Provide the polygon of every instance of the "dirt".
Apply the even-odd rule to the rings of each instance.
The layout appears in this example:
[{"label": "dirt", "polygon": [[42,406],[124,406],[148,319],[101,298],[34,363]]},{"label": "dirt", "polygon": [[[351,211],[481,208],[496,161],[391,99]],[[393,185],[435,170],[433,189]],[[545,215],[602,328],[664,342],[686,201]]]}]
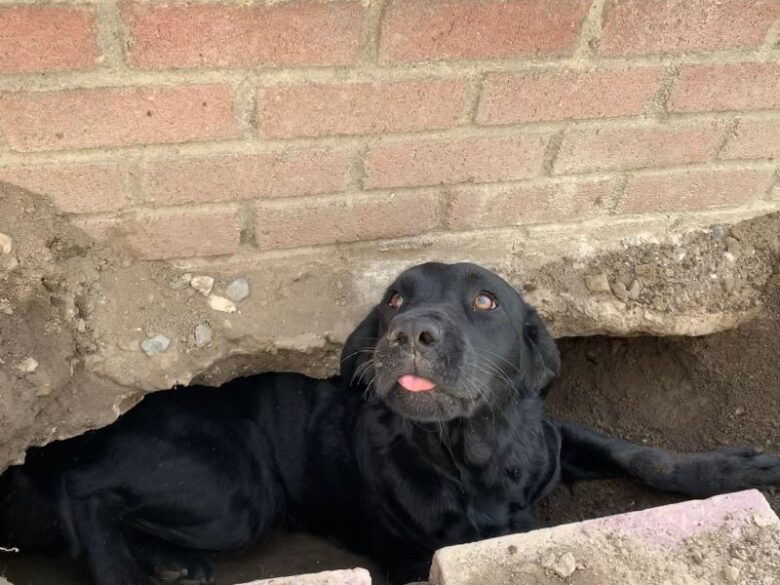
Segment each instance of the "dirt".
[{"label": "dirt", "polygon": [[[755,291],[763,288],[772,271],[773,261],[780,249],[780,213],[763,217],[729,227],[717,223],[704,230],[696,230],[672,236],[659,243],[646,242],[638,244],[628,237],[620,248],[582,260],[570,257],[546,264],[524,282],[523,289],[554,329],[580,331],[578,335],[608,333],[619,330],[621,322],[631,322],[634,335],[644,333],[660,335],[701,335],[720,329],[728,329],[756,313],[760,301]],[[708,329],[721,318],[720,326]]]},{"label": "dirt", "polygon": [[[560,340],[563,367],[559,381],[548,399],[548,412],[557,417],[574,420],[627,439],[682,451],[699,451],[729,444],[752,444],[780,453],[780,275],[774,273],[766,287],[765,306],[756,318],[736,330],[699,338],[607,338],[603,337]],[[548,522],[576,521],[597,515],[613,514],[680,500],[675,496],[653,492],[625,481],[611,481],[579,483],[573,490],[561,489],[542,506],[541,519]],[[774,508],[780,513],[780,492],[770,489],[766,494]]]}]

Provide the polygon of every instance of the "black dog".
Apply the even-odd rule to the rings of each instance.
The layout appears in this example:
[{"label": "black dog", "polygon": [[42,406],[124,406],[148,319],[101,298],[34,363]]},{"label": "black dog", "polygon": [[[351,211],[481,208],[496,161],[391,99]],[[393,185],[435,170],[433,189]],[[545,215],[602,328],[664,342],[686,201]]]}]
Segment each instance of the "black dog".
[{"label": "black dog", "polygon": [[291,517],[315,531],[334,536],[371,555],[399,579],[426,578],[432,552],[442,546],[531,529],[532,505],[561,482],[630,475],[655,488],[702,496],[757,486],[780,485],[780,459],[749,448],[730,448],[703,454],[677,454],[629,443],[542,416],[542,397],[559,368],[556,345],[536,312],[502,279],[476,265],[429,263],[404,272],[346,342],[341,377],[319,382],[302,376],[269,374],[236,380],[219,391],[196,388],[153,394],[110,427],[29,452],[27,464],[3,475],[0,485],[0,546],[55,550],[66,547],[72,554],[86,558],[97,585],[133,585],[169,582],[200,584],[212,581],[207,552],[241,548],[255,541],[283,517]]}]

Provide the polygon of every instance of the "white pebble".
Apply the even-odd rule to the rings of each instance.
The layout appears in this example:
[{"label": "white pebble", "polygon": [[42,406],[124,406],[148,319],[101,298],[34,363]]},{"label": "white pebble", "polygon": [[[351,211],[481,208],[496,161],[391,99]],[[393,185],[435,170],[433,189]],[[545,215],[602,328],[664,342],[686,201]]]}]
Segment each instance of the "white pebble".
[{"label": "white pebble", "polygon": [[184,288],[190,285],[192,278],[191,273],[184,273],[173,278],[169,283],[169,288],[176,290]]},{"label": "white pebble", "polygon": [[213,288],[214,284],[214,278],[207,276],[194,276],[190,282],[190,286],[195,289],[203,295],[208,296],[211,292]]},{"label": "white pebble", "polygon": [[28,357],[23,360],[17,365],[17,369],[21,372],[26,373],[33,373],[38,368],[39,364],[33,357]]},{"label": "white pebble", "polygon": [[234,303],[228,299],[224,297],[212,294],[208,296],[208,302],[210,307],[215,310],[228,313],[233,313],[237,311],[237,309]]},{"label": "white pebble", "polygon": [[0,233],[0,252],[4,255],[10,255],[13,250],[13,241],[11,237],[3,233]]},{"label": "white pebble", "polygon": [[736,583],[739,579],[740,573],[739,569],[733,566],[726,566],[723,570],[723,575],[726,581],[732,583]]},{"label": "white pebble", "polygon": [[228,287],[226,291],[228,297],[235,302],[239,302],[248,297],[250,292],[248,279],[242,277],[234,280]]},{"label": "white pebble", "polygon": [[205,323],[199,323],[195,328],[194,336],[196,345],[198,347],[202,347],[206,345],[211,342],[213,336],[211,327]]},{"label": "white pebble", "polygon": [[164,352],[170,346],[170,339],[162,334],[158,334],[153,337],[145,339],[141,343],[142,350],[149,356]]},{"label": "white pebble", "polygon": [[576,560],[574,556],[571,552],[564,553],[552,567],[553,571],[562,578],[566,578],[572,575],[577,570]]}]

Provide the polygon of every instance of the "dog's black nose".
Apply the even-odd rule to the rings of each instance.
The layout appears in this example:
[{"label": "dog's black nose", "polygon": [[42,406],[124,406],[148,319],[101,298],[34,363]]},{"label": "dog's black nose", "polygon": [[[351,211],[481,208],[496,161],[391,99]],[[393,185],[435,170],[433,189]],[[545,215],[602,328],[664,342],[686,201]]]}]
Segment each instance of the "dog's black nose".
[{"label": "dog's black nose", "polygon": [[399,319],[393,324],[389,333],[389,339],[401,345],[407,346],[410,348],[425,349],[430,348],[438,344],[442,337],[442,330],[439,324],[432,319],[423,317],[415,317],[417,318]]}]

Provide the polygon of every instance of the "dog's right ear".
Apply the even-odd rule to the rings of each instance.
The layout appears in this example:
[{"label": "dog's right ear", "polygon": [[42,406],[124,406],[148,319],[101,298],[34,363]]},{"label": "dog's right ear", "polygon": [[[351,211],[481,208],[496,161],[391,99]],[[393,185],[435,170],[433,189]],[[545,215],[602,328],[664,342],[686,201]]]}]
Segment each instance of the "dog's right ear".
[{"label": "dog's right ear", "polygon": [[377,309],[373,308],[368,315],[349,336],[342,351],[341,358],[341,377],[346,382],[348,387],[360,387],[363,379],[371,379],[371,373],[361,371],[358,376],[358,369],[370,359],[379,337],[379,327],[380,321]]}]

